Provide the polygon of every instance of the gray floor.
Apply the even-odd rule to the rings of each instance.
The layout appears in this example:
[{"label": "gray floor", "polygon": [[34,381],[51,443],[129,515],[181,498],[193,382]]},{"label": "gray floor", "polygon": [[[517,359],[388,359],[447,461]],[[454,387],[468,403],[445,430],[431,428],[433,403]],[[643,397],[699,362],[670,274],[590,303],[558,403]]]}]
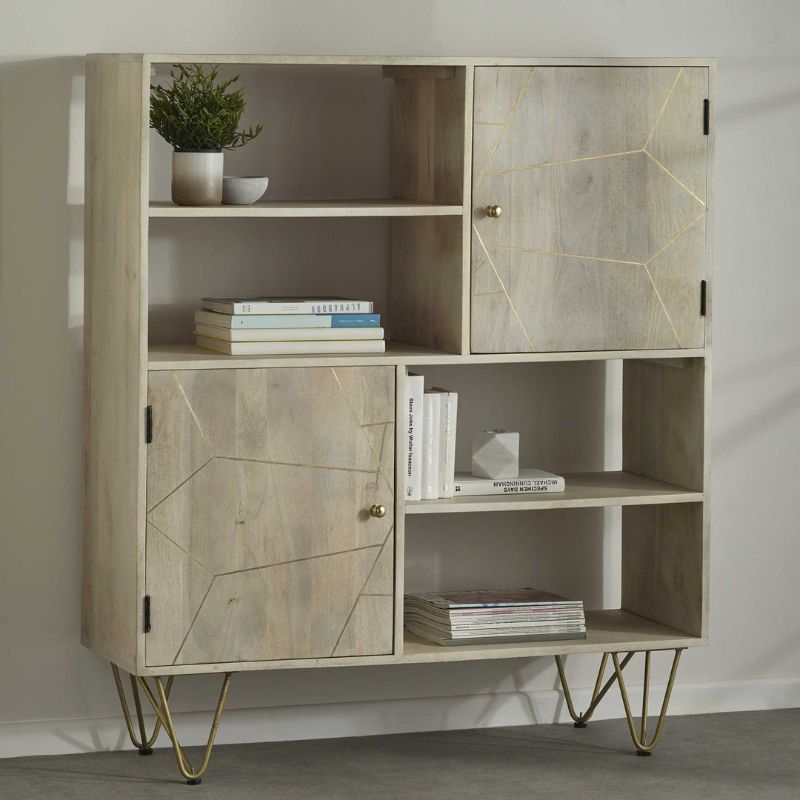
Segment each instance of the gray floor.
[{"label": "gray floor", "polygon": [[652,758],[635,757],[623,719],[592,723],[583,731],[569,725],[498,728],[488,730],[226,746],[216,747],[207,776],[201,786],[188,787],[179,780],[171,750],[160,748],[150,757],[141,757],[133,751],[0,760],[0,799],[9,800],[40,798],[74,798],[82,800],[117,800],[186,797],[255,800],[264,796],[274,800],[316,799],[445,800],[540,798],[544,800],[626,798],[685,800],[779,800],[800,798],[800,709],[669,718],[663,739]]}]

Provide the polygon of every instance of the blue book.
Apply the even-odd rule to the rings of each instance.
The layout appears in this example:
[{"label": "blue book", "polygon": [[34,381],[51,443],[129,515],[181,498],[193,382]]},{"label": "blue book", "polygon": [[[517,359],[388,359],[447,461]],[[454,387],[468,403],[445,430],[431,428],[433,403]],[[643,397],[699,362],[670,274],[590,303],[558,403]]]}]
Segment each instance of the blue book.
[{"label": "blue book", "polygon": [[372,313],[310,314],[229,314],[198,309],[195,313],[195,323],[231,329],[244,328],[261,329],[300,328],[357,328],[380,327],[381,315]]}]

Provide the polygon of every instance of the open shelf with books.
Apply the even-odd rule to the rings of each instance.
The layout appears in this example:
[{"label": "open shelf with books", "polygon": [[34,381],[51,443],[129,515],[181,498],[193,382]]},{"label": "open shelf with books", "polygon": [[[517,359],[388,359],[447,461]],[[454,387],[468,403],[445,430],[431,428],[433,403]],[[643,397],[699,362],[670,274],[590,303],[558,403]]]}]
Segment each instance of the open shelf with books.
[{"label": "open shelf with books", "polygon": [[424,514],[540,510],[564,508],[598,508],[616,506],[703,502],[703,493],[622,471],[589,473],[567,473],[563,475],[566,487],[563,493],[548,493],[503,495],[463,496],[405,503],[405,514]]},{"label": "open shelf with books", "polygon": [[586,611],[587,638],[570,641],[455,645],[443,647],[405,630],[403,650],[403,662],[429,662],[541,657],[562,654],[594,653],[608,651],[623,652],[641,650],[656,650],[695,647],[706,645],[706,640],[620,609]]}]

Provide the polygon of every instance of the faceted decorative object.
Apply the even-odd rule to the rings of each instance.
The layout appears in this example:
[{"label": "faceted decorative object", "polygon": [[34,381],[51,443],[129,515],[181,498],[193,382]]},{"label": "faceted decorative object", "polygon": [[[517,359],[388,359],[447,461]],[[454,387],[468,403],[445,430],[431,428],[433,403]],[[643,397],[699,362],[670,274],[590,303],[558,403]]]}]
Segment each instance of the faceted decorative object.
[{"label": "faceted decorative object", "polygon": [[499,430],[489,430],[474,434],[472,446],[472,472],[473,476],[497,480],[518,477],[519,471],[519,433]]}]

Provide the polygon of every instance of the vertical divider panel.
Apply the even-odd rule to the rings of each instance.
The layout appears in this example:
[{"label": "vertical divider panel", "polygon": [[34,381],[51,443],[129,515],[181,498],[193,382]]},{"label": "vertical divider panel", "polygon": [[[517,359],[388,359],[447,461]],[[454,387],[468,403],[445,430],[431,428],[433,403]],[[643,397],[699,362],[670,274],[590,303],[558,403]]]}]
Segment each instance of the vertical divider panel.
[{"label": "vertical divider panel", "polygon": [[[707,508],[705,502],[677,505],[625,507],[622,514],[622,606],[625,610],[699,637],[707,636],[708,600],[708,539]],[[654,361],[625,361],[623,368],[623,470],[699,491],[704,490],[705,476],[706,363],[704,359],[674,359]]]},{"label": "vertical divider panel", "polygon": [[407,367],[397,365],[396,372],[395,432],[396,436],[395,449],[395,479],[394,483],[395,499],[394,505],[395,521],[395,530],[394,543],[395,549],[394,572],[394,652],[395,656],[403,655],[404,643],[403,627],[404,611],[404,567],[405,543],[404,539],[405,521],[405,463],[407,455],[406,444],[406,437],[408,418],[405,398]]},{"label": "vertical divider panel", "polygon": [[[467,159],[466,109],[468,102],[466,67],[416,67],[405,69],[385,69],[385,75],[394,79],[391,180],[393,197],[419,202],[463,204],[465,200],[465,166]],[[436,216],[391,220],[390,315],[391,337],[396,340],[456,353],[467,352],[465,307],[464,257],[463,217]]]}]

